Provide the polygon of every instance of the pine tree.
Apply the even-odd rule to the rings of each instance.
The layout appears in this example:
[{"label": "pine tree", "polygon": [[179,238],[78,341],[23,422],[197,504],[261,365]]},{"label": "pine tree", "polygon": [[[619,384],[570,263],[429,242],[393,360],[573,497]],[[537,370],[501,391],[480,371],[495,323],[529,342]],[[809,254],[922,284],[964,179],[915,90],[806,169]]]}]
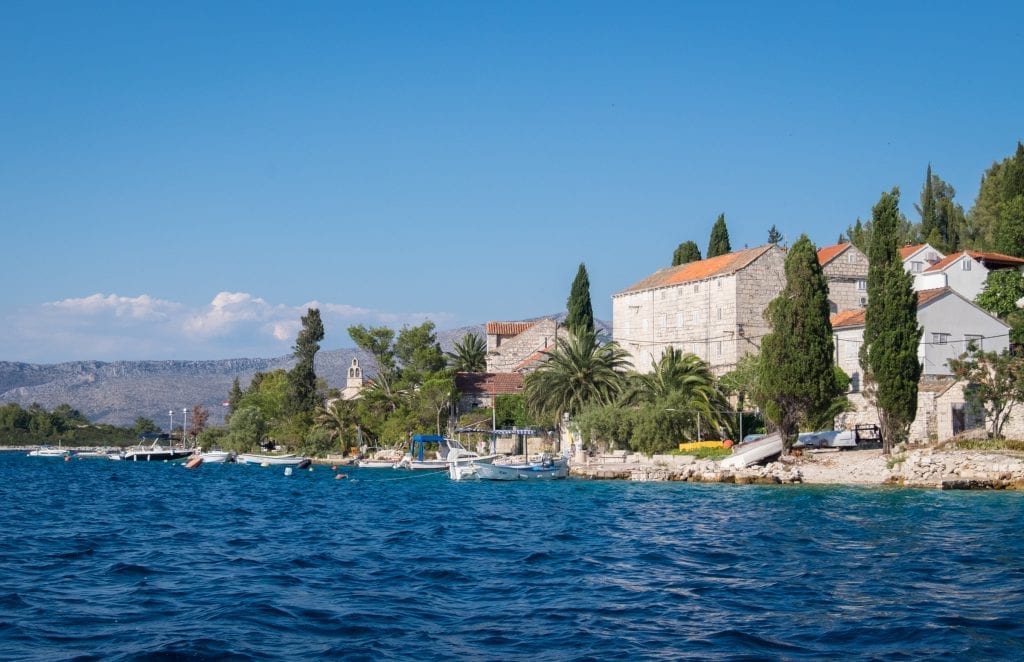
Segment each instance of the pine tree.
[{"label": "pine tree", "polygon": [[243,396],[243,392],[240,386],[240,379],[236,376],[233,381],[228,396],[228,411],[225,420],[225,424],[232,414],[237,410]]},{"label": "pine tree", "polygon": [[708,259],[732,252],[724,214],[720,214],[713,226],[710,237],[708,249],[706,255]]},{"label": "pine tree", "polygon": [[905,440],[916,414],[918,383],[922,368],[917,356],[922,331],[917,321],[917,295],[912,286],[912,276],[904,270],[898,253],[899,221],[899,190],[883,194],[872,210],[873,235],[869,249],[868,293],[863,344],[860,351],[860,362],[864,369],[865,393],[877,406],[883,442],[883,453],[889,454],[894,445]]},{"label": "pine tree", "polygon": [[672,266],[677,266],[702,259],[699,248],[695,242],[689,240],[680,244],[675,250],[673,255]]},{"label": "pine tree", "polygon": [[318,308],[310,308],[302,319],[302,326],[292,351],[297,364],[287,374],[288,388],[286,403],[289,414],[312,414],[319,405],[316,388],[316,376],[314,368],[315,355],[319,350],[319,342],[324,338],[324,329]]},{"label": "pine tree", "polygon": [[783,236],[778,230],[774,224],[770,228],[768,232],[768,243],[771,244],[776,245],[782,242]]},{"label": "pine tree", "polygon": [[595,328],[590,293],[589,277],[584,263],[580,263],[577,274],[572,284],[570,293],[567,303],[567,311],[566,326],[572,334],[578,335],[582,332],[593,333]]},{"label": "pine tree", "polygon": [[1018,196],[1024,196],[1024,146],[1019,141],[1014,155],[994,164],[984,173],[976,200],[968,215],[968,225],[972,247],[980,249],[994,248],[1004,224],[1003,206]]},{"label": "pine tree", "polygon": [[787,451],[795,441],[800,424],[816,419],[829,408],[837,394],[833,352],[834,347],[827,295],[827,284],[818,260],[815,246],[806,235],[802,235],[789,251],[785,260],[786,285],[780,295],[769,304],[765,315],[773,330],[762,341],[759,363],[759,391],[765,416],[781,431]]}]

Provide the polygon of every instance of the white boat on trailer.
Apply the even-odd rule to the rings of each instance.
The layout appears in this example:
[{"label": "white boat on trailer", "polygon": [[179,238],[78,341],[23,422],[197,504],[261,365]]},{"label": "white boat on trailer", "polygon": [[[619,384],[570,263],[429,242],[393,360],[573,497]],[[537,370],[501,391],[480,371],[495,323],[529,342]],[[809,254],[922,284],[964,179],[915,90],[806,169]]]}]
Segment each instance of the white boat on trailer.
[{"label": "white boat on trailer", "polygon": [[783,449],[782,435],[773,433],[762,438],[735,446],[731,455],[720,462],[720,467],[735,469],[744,468],[781,454]]}]

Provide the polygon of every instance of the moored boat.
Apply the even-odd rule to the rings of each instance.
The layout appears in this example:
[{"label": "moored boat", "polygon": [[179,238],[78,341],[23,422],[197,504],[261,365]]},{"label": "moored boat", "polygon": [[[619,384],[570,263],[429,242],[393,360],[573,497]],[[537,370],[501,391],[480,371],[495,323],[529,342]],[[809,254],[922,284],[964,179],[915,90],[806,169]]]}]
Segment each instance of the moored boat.
[{"label": "moored boat", "polygon": [[306,458],[292,454],[278,455],[247,453],[242,453],[237,455],[236,462],[243,464],[270,465],[271,466],[297,466],[308,460]]},{"label": "moored boat", "polygon": [[[164,433],[148,433],[140,435],[138,446],[127,449],[121,455],[122,461],[149,461],[154,462],[180,460],[188,457],[193,454],[193,449],[170,445],[170,435]],[[160,442],[167,442],[166,447]]]},{"label": "moored boat", "polygon": [[70,451],[59,446],[55,448],[47,445],[43,445],[35,450],[31,451],[27,454],[30,457],[64,457],[69,455]]},{"label": "moored boat", "polygon": [[511,481],[526,480],[530,481],[562,479],[568,477],[568,457],[554,457],[544,454],[539,461],[517,464],[496,464],[492,459],[486,460],[482,459],[474,462],[477,477],[484,480]]}]

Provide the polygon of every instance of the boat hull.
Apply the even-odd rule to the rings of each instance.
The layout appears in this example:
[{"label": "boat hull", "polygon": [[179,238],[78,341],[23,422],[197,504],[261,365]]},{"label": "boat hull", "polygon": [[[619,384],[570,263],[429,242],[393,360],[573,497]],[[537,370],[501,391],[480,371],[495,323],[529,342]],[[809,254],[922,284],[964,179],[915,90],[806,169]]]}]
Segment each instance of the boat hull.
[{"label": "boat hull", "polygon": [[511,481],[533,481],[563,479],[568,476],[568,459],[560,458],[549,463],[534,463],[522,465],[501,465],[484,462],[474,462],[477,477],[484,480]]},{"label": "boat hull", "polygon": [[125,452],[121,458],[124,461],[145,461],[154,462],[173,461],[187,458],[194,452],[190,449],[142,449],[140,450],[130,450]]},{"label": "boat hull", "polygon": [[279,456],[256,454],[239,454],[236,458],[236,462],[245,464],[249,464],[279,466],[297,466],[307,459],[300,456],[290,455],[283,455]]},{"label": "boat hull", "polygon": [[720,467],[735,469],[744,468],[780,454],[783,449],[782,436],[776,433],[760,439],[734,447],[733,454],[720,462]]}]

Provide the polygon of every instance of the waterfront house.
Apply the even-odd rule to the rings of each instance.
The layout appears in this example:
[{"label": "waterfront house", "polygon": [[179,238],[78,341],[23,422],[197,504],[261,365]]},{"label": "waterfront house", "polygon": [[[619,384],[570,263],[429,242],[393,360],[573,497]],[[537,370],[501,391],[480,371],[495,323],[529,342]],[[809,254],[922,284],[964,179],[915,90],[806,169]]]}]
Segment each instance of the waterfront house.
[{"label": "waterfront house", "polygon": [[559,336],[568,333],[564,326],[551,317],[538,320],[505,322],[493,321],[486,323],[487,350],[486,369],[488,373],[530,372],[538,366],[546,351],[553,349]]},{"label": "waterfront house", "polygon": [[948,286],[969,300],[974,301],[984,288],[987,280],[988,274],[995,270],[1004,269],[1024,269],[1024,259],[998,253],[965,250],[946,256],[919,273],[915,273],[914,289],[925,290]]},{"label": "waterfront house", "polygon": [[783,264],[786,251],[773,243],[660,270],[612,296],[612,338],[627,352],[633,368],[641,372],[649,372],[668,346],[702,358],[717,375],[732,370],[743,355],[758,351],[761,337],[770,331],[763,314],[769,302],[778,295],[785,283]]},{"label": "waterfront house", "polygon": [[460,372],[455,375],[455,388],[459,395],[458,412],[466,412],[481,407],[492,407],[495,401],[496,396],[518,394],[522,392],[524,381],[524,374],[515,372],[505,373],[474,373]]}]

